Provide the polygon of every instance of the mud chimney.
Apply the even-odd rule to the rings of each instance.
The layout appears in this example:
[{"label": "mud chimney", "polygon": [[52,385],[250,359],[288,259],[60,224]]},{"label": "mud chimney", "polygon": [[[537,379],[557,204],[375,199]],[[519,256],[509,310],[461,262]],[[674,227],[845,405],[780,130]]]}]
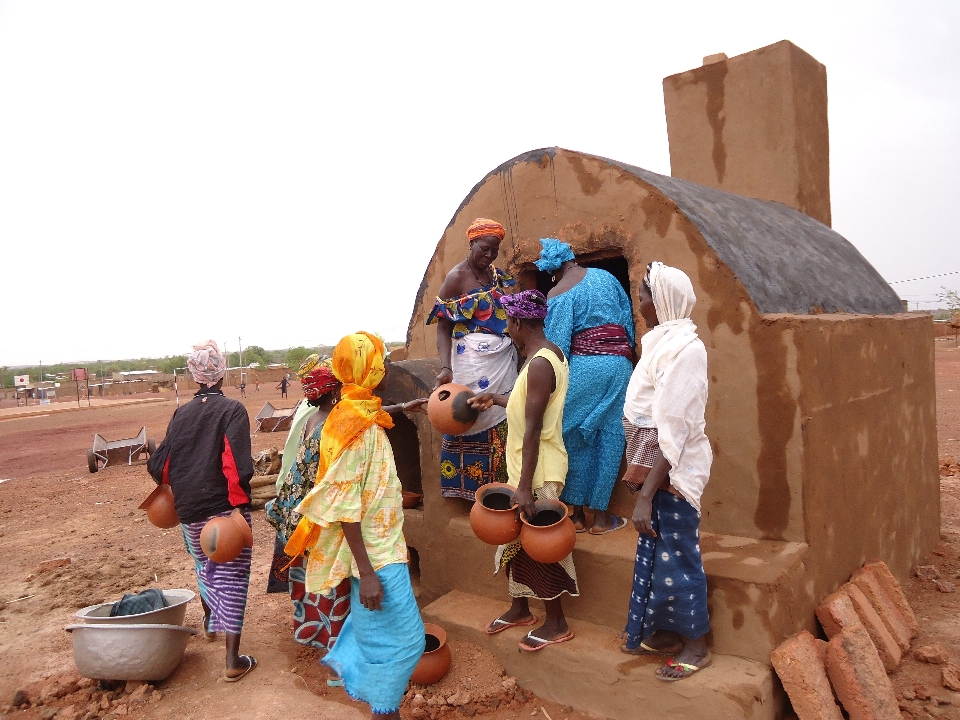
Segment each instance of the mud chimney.
[{"label": "mud chimney", "polygon": [[729,59],[722,53],[704,57],[704,66],[665,78],[663,82],[672,176],[749,197],[780,202],[807,214],[829,226],[831,222],[826,68],[811,56],[787,40]]}]

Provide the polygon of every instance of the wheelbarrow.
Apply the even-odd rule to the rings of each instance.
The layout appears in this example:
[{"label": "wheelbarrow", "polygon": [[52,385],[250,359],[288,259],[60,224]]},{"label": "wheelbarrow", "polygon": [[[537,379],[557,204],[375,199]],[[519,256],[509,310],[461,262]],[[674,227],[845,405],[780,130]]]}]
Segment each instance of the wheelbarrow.
[{"label": "wheelbarrow", "polygon": [[296,411],[297,407],[286,409],[277,409],[268,401],[261,410],[255,417],[257,427],[255,432],[275,432],[288,431],[292,425],[293,417]]},{"label": "wheelbarrow", "polygon": [[156,449],[156,442],[151,438],[147,438],[145,425],[136,437],[109,441],[99,434],[95,434],[92,448],[87,450],[88,469],[92,473],[96,473],[101,467],[105,467],[111,462],[117,463],[125,460],[127,464],[131,465],[134,459],[140,460],[140,455],[144,453],[149,457]]}]

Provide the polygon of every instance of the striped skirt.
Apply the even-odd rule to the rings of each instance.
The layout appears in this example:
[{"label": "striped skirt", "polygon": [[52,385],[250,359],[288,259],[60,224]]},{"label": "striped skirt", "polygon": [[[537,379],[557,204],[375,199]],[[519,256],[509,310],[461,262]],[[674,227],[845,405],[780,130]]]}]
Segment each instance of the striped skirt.
[{"label": "striped skirt", "polygon": [[[221,632],[239,634],[242,630],[252,562],[252,548],[245,547],[237,558],[227,563],[216,563],[206,556],[200,544],[200,534],[207,520],[180,525],[187,550],[193,559],[201,597],[211,612],[208,628],[209,632]],[[242,510],[243,516],[252,529],[251,517],[248,510]],[[222,512],[210,517],[227,517],[233,510]]]},{"label": "striped skirt", "polygon": [[[579,596],[579,588],[572,556],[572,552],[557,563],[544,564],[533,559],[524,551],[518,539],[509,544],[499,546],[495,558],[496,572],[502,567],[507,567],[508,577],[508,591],[512,597],[537,598],[543,600],[553,600],[566,593],[574,597]],[[562,484],[553,482],[546,482],[534,492],[536,499],[558,499]]]}]

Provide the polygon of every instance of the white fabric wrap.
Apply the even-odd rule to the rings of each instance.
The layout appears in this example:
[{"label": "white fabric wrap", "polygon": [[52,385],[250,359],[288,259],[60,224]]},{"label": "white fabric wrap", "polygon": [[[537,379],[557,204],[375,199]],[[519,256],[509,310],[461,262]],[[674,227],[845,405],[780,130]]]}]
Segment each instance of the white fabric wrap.
[{"label": "white fabric wrap", "polygon": [[[475,393],[488,392],[494,394],[500,394],[512,389],[517,377],[517,356],[516,349],[510,338],[488,333],[470,333],[461,338],[453,338],[451,357],[451,366],[454,382],[467,386]],[[506,409],[495,405],[481,413],[474,424],[464,435],[475,434],[489,429],[501,423],[506,417]]]},{"label": "white fabric wrap", "polygon": [[702,493],[708,481],[713,457],[709,440],[705,434],[705,410],[708,397],[706,349],[696,334],[696,326],[689,317],[696,300],[689,278],[680,270],[654,262],[650,272],[650,282],[659,324],[641,337],[641,358],[634,370],[627,388],[624,415],[635,426],[657,428],[660,449],[671,466],[670,482],[699,513]]}]

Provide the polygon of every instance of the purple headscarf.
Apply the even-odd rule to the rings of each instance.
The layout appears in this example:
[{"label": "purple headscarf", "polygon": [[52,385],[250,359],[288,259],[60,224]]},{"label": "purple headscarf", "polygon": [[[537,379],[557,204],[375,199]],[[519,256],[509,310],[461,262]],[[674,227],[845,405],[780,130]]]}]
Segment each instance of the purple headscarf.
[{"label": "purple headscarf", "polygon": [[548,310],[546,297],[535,288],[510,295],[504,295],[500,301],[508,316],[517,319],[545,319]]}]

